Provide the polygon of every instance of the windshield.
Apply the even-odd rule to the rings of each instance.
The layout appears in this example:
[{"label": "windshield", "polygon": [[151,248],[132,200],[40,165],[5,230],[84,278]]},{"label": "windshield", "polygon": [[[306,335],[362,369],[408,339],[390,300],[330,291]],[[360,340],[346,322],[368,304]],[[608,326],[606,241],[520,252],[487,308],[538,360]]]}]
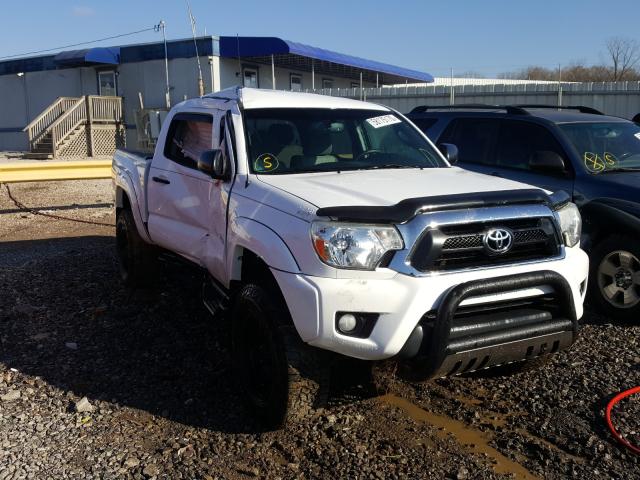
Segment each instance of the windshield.
[{"label": "windshield", "polygon": [[247,135],[249,161],[251,172],[262,174],[290,174],[294,173],[386,168],[429,168],[446,167],[447,165],[424,137],[410,124],[391,112],[371,110],[329,109],[250,109],[245,111],[244,118]]},{"label": "windshield", "polygon": [[612,171],[640,170],[640,126],[630,122],[586,123],[565,124],[559,125],[577,150],[584,166],[588,171],[594,174],[604,173]]}]

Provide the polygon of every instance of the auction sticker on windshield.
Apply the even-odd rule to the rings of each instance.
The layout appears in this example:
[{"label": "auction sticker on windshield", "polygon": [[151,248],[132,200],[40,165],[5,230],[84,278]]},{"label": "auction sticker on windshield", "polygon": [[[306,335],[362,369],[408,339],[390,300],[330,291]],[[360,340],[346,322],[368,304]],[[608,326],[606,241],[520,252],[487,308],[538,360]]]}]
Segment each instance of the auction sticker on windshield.
[{"label": "auction sticker on windshield", "polygon": [[371,126],[377,129],[386,126],[394,124],[401,123],[399,119],[393,115],[383,115],[381,116],[373,117],[366,120]]}]

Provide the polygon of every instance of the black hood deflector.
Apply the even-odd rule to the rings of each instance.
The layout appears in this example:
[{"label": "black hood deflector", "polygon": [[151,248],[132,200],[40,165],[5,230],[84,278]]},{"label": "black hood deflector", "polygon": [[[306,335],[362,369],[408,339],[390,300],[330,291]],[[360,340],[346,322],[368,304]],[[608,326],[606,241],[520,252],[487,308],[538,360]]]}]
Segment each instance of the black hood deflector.
[{"label": "black hood deflector", "polygon": [[557,192],[550,196],[540,189],[520,189],[489,192],[480,192],[412,198],[403,200],[395,205],[385,206],[345,206],[327,207],[318,209],[316,215],[323,217],[329,217],[335,220],[360,223],[389,223],[398,224],[407,222],[419,214],[438,211],[466,209],[527,204],[546,204],[550,209],[555,210],[566,204],[570,199],[568,195],[562,191]]}]

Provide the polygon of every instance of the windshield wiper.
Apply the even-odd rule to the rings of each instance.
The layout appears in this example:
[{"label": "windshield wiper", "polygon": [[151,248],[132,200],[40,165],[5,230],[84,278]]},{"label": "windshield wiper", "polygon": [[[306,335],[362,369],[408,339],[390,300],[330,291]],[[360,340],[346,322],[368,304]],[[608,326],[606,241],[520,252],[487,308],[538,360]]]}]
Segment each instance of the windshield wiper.
[{"label": "windshield wiper", "polygon": [[391,163],[389,164],[372,165],[363,167],[356,168],[359,170],[383,169],[413,169],[417,168],[422,169],[426,167],[422,165],[415,165],[395,164]]},{"label": "windshield wiper", "polygon": [[638,172],[640,171],[640,167],[616,167],[618,168],[613,168],[602,170],[604,171],[599,172],[599,174],[608,173],[630,172]]}]

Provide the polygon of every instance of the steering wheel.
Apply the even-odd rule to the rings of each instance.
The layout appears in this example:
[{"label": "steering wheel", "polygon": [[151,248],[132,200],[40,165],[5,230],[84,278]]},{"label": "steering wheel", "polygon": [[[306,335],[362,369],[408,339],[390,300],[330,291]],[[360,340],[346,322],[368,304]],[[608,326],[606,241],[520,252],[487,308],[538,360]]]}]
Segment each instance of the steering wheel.
[{"label": "steering wheel", "polygon": [[381,150],[377,149],[369,149],[371,150],[366,150],[360,153],[354,160],[355,162],[359,161],[362,157],[365,157],[372,154],[379,153],[385,153]]}]

